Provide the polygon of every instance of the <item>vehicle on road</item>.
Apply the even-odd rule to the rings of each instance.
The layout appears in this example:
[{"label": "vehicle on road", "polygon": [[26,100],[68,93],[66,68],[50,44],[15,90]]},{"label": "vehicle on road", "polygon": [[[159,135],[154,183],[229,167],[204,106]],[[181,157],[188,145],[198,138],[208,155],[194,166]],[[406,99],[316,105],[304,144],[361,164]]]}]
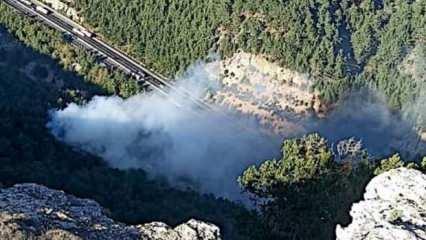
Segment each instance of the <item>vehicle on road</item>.
[{"label": "vehicle on road", "polygon": [[95,34],[85,29],[83,29],[73,28],[72,31],[77,34],[81,36],[83,36],[91,38],[95,36]]},{"label": "vehicle on road", "polygon": [[36,6],[35,10],[46,15],[50,14],[50,11],[47,9],[41,6]]}]

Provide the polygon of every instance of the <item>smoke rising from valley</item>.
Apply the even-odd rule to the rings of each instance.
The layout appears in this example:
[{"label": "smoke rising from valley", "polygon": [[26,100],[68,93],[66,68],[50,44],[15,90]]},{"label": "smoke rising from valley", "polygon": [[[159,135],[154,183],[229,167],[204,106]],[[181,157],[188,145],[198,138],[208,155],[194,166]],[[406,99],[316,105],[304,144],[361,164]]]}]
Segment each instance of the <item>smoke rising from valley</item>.
[{"label": "smoke rising from valley", "polygon": [[[199,190],[205,192],[212,192],[227,197],[231,197],[239,195],[236,179],[245,166],[252,164],[259,160],[273,157],[279,151],[280,139],[276,136],[271,136],[262,131],[253,119],[242,118],[215,112],[201,111],[190,102],[186,102],[185,108],[179,108],[173,102],[155,93],[138,95],[125,100],[118,97],[96,97],[86,105],[82,106],[72,104],[63,110],[51,113],[52,119],[48,126],[57,137],[68,143],[100,156],[107,160],[113,167],[122,168],[144,168],[150,173],[168,177],[176,184],[187,184],[187,179],[199,184]],[[187,86],[195,79],[203,79],[205,84],[212,82],[211,77],[203,66],[199,65],[190,70],[181,82],[181,86]],[[191,88],[194,94],[200,93],[200,89],[205,89],[206,85],[193,84]],[[181,103],[186,101],[175,96],[175,101]]]},{"label": "smoke rising from valley", "polygon": [[[62,110],[52,111],[48,127],[56,137],[67,143],[102,157],[114,168],[143,168],[149,173],[169,178],[172,183],[178,186],[187,186],[189,182],[194,187],[203,192],[209,192],[236,200],[242,199],[236,179],[246,167],[278,156],[283,138],[302,135],[312,131],[319,132],[334,142],[351,137],[359,138],[368,150],[377,155],[387,155],[397,151],[407,151],[414,146],[412,142],[418,143],[416,134],[411,130],[412,126],[406,121],[393,115],[377,97],[365,97],[373,95],[368,92],[360,92],[348,98],[326,119],[303,119],[293,120],[302,130],[289,129],[284,135],[273,135],[260,126],[255,119],[224,109],[216,111],[202,111],[190,102],[175,96],[176,101],[184,104],[184,108],[178,107],[173,102],[153,92],[124,99],[116,96],[108,97],[97,96],[83,106],[72,104]],[[179,82],[179,86],[189,89],[195,96],[204,96],[206,89],[221,87],[216,84],[217,72],[216,66],[199,63],[192,67]]]},{"label": "smoke rising from valley", "polygon": [[368,151],[372,155],[376,157],[384,156],[388,156],[397,152],[405,158],[412,160],[426,153],[426,147],[425,143],[421,141],[417,131],[415,128],[411,119],[389,109],[386,104],[384,97],[372,92],[368,90],[364,90],[352,94],[341,102],[336,109],[329,114],[326,119],[318,121],[311,121],[306,125],[308,132],[313,131],[319,132],[331,142],[336,142],[345,138],[354,137],[362,141],[363,145]]}]

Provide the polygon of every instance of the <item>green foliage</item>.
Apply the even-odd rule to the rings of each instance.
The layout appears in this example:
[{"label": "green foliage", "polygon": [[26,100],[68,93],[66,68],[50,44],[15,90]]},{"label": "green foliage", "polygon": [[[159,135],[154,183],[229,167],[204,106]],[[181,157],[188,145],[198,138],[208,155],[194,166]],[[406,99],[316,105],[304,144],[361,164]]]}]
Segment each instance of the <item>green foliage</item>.
[{"label": "green foliage", "polygon": [[5,25],[12,34],[22,42],[43,54],[49,55],[55,59],[59,60],[64,69],[74,71],[79,75],[83,77],[87,82],[96,84],[104,89],[106,93],[113,94],[117,94],[126,97],[136,94],[140,89],[136,82],[131,80],[123,73],[117,71],[113,72],[98,64],[94,56],[89,54],[84,50],[73,46],[66,42],[63,36],[60,32],[50,28],[43,24],[19,15],[4,3],[0,1],[0,24]]},{"label": "green foliage", "polygon": [[[360,154],[354,154],[347,160],[341,156],[336,156],[328,146],[325,139],[316,134],[312,134],[302,138],[286,140],[283,145],[281,159],[266,161],[259,166],[250,166],[239,179],[240,184],[244,190],[252,194],[259,206],[264,220],[278,239],[333,239],[336,223],[347,223],[350,219],[347,214],[352,203],[361,198],[364,187],[372,175],[371,165],[364,157],[364,151]],[[357,161],[354,156],[360,156]],[[337,157],[342,162],[336,162]]]},{"label": "green foliage", "polygon": [[275,196],[281,192],[284,187],[294,187],[298,183],[310,181],[318,179],[328,174],[333,163],[332,154],[325,139],[316,134],[312,134],[300,139],[293,139],[285,141],[283,145],[282,152],[283,159],[266,161],[257,169],[253,166],[247,169],[239,180],[240,184],[248,191],[258,196],[267,198]]},{"label": "green foliage", "polygon": [[396,154],[391,157],[387,159],[382,160],[377,168],[375,169],[374,174],[377,175],[378,175],[387,171],[401,167],[404,167],[405,165],[405,164],[401,159],[399,155],[400,154]]},{"label": "green foliage", "polygon": [[88,24],[122,49],[140,59],[148,66],[166,74],[173,74],[184,69],[196,60],[207,56],[216,39],[215,32],[222,21],[228,19],[229,1],[215,0],[204,1],[182,0],[177,1],[159,0],[137,1],[98,1],[78,0],[75,5],[83,15]]},{"label": "green foliage", "polygon": [[[410,77],[400,71],[398,67],[401,62],[408,52],[408,50],[413,48],[415,44],[424,32],[424,27],[426,23],[424,16],[426,9],[424,1],[395,1],[386,3],[382,9],[371,12],[363,11],[357,13],[366,16],[368,20],[366,24],[374,23],[369,32],[375,40],[376,44],[364,46],[362,51],[374,52],[365,62],[364,72],[360,76],[365,79],[366,83],[382,92],[388,97],[390,105],[395,108],[399,108],[406,103],[410,102],[420,89]],[[355,26],[361,23],[354,17],[353,25]],[[359,34],[356,30],[354,34]],[[361,8],[366,9],[366,7]]]},{"label": "green foliage", "polygon": [[391,157],[386,159],[380,160],[374,171],[374,175],[379,175],[390,170],[402,167],[408,168],[412,168],[424,171],[426,170],[425,165],[426,167],[426,157],[420,162],[416,162],[404,161],[404,160],[400,158],[399,154],[396,154]]},{"label": "green foliage", "polygon": [[[94,199],[107,209],[112,218],[126,223],[137,224],[154,221],[162,221],[174,225],[192,218],[208,221],[219,225],[226,238],[239,240],[264,239],[268,237],[268,233],[254,213],[235,203],[209,195],[200,194],[193,191],[183,191],[172,188],[165,180],[148,177],[146,172],[139,170],[124,171],[110,168],[103,160],[91,155],[77,150],[55,139],[45,126],[49,119],[48,111],[53,108],[60,108],[72,101],[85,102],[94,94],[105,94],[105,88],[92,84],[68,71],[63,71],[57,63],[51,60],[50,56],[36,54],[18,43],[16,47],[8,48],[0,47],[0,122],[0,182],[2,187],[8,187],[17,183],[30,182],[41,184],[56,189],[60,189],[79,197]],[[27,75],[23,70],[31,63],[38,63],[48,66],[55,76],[52,82],[45,81],[44,75],[37,76]],[[7,35],[3,28],[0,28],[2,41]],[[0,13],[4,10],[0,2]],[[4,15],[0,14],[0,19],[5,19]],[[56,80],[64,83],[57,85]]]},{"label": "green foliage", "polygon": [[423,157],[421,164],[421,167],[424,172],[426,172],[426,157]]},{"label": "green foliage", "polygon": [[[342,161],[329,147],[325,139],[315,134],[298,139],[284,141],[281,158],[267,161],[259,166],[249,167],[239,179],[241,186],[259,201],[263,223],[259,222],[257,216],[238,205],[206,195],[173,189],[163,181],[149,179],[142,170],[123,171],[111,169],[101,160],[90,155],[80,153],[54,139],[45,128],[48,108],[63,106],[71,101],[84,102],[91,94],[102,93],[130,96],[141,90],[122,73],[112,72],[99,65],[93,56],[66,43],[60,33],[32,20],[22,17],[0,2],[0,23],[27,45],[58,60],[64,69],[74,71],[84,78],[84,82],[68,73],[60,73],[66,85],[58,90],[45,83],[29,81],[18,68],[28,63],[21,53],[12,53],[0,48],[0,56],[7,56],[7,61],[14,64],[15,68],[0,67],[0,182],[7,186],[20,182],[34,182],[61,189],[81,197],[93,198],[109,209],[115,219],[131,223],[159,220],[173,224],[195,217],[218,224],[230,239],[334,239],[335,224],[349,223],[348,213],[352,202],[360,199],[366,182],[372,177],[372,166],[363,158],[356,165],[351,161]],[[409,76],[399,71],[398,66],[414,45],[426,40],[426,1],[385,1],[363,0],[359,1],[341,0],[267,0],[210,0],[200,1],[190,0],[130,1],[76,0],[75,4],[85,20],[85,24],[117,46],[142,61],[148,66],[166,75],[179,73],[196,60],[205,58],[212,52],[219,52],[224,58],[240,50],[265,55],[271,60],[291,69],[308,73],[316,79],[314,86],[327,102],[335,102],[350,88],[367,86],[377,89],[387,96],[391,106],[398,108],[411,101],[418,95],[421,87]],[[381,162],[375,174],[404,165],[398,155]],[[426,170],[426,157],[421,166]]]},{"label": "green foliage", "polygon": [[85,19],[85,24],[90,26],[120,48],[138,58],[149,66],[167,75],[173,75],[182,71],[190,64],[199,59],[205,58],[212,52],[217,52],[223,57],[230,56],[239,50],[268,56],[269,59],[291,69],[311,74],[316,80],[315,88],[320,92],[323,99],[329,102],[336,102],[342,94],[354,87],[373,87],[384,93],[388,98],[391,106],[397,108],[412,100],[419,87],[407,76],[399,72],[397,66],[417,42],[424,41],[426,34],[425,5],[424,1],[388,1],[383,3],[372,0],[353,1],[347,0],[290,0],[286,1],[270,0],[222,0],[194,1],[196,0],[148,1],[137,0],[129,2],[120,0],[105,1],[99,0],[77,0],[75,5]]},{"label": "green foliage", "polygon": [[[381,3],[373,0],[352,1],[346,0],[329,1],[325,0],[300,0],[278,1],[215,0],[203,1],[186,0],[160,1],[146,1],[138,0],[129,2],[120,0],[105,1],[99,0],[77,0],[75,6],[85,20],[84,24],[90,27],[118,47],[142,61],[149,67],[169,76],[183,71],[196,60],[206,58],[210,53],[219,52],[223,57],[231,55],[239,50],[266,55],[271,60],[291,69],[311,74],[316,80],[314,86],[320,93],[324,101],[335,102],[349,89],[368,86],[377,89],[388,97],[389,105],[397,109],[414,99],[421,87],[407,75],[399,71],[398,66],[407,54],[415,45],[424,41],[426,34],[426,4],[422,1],[394,1]],[[33,27],[26,27],[29,23],[21,19],[17,21],[15,16],[2,4],[2,22],[7,22],[19,38],[42,52],[62,59],[65,68],[74,62],[93,62],[93,59],[87,59],[82,52],[75,53],[72,47],[63,44],[59,33],[37,24]],[[89,81],[101,82],[109,92],[128,95],[137,91],[137,86],[131,85],[120,76],[109,82],[111,76],[99,70],[86,71],[80,73],[88,77]]]}]

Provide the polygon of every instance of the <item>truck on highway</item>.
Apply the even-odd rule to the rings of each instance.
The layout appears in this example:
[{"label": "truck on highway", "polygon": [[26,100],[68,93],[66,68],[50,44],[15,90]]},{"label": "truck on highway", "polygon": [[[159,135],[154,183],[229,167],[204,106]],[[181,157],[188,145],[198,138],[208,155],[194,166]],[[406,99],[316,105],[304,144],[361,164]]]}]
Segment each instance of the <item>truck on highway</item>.
[{"label": "truck on highway", "polygon": [[41,6],[36,6],[35,10],[46,15],[47,15],[51,12],[49,10]]},{"label": "truck on highway", "polygon": [[91,38],[95,36],[95,34],[85,29],[83,29],[73,28],[72,31],[77,34],[81,36],[85,36]]},{"label": "truck on highway", "polygon": [[130,72],[131,76],[132,76],[138,81],[146,81],[144,80],[146,76],[146,74],[145,73],[138,71],[132,71]]}]

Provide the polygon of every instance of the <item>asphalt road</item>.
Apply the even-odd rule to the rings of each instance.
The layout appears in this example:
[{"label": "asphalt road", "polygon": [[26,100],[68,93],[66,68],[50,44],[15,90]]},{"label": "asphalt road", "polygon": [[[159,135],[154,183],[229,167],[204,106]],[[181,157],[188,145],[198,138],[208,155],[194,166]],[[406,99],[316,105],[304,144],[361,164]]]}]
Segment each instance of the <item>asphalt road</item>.
[{"label": "asphalt road", "polygon": [[[52,27],[71,35],[82,43],[88,48],[98,52],[106,57],[116,65],[126,72],[144,81],[150,85],[150,87],[164,95],[168,96],[173,95],[176,101],[180,98],[191,101],[194,104],[200,108],[212,110],[210,106],[201,100],[191,95],[191,92],[185,89],[176,87],[165,78],[148,69],[129,56],[117,49],[113,47],[97,37],[90,37],[78,34],[73,31],[74,28],[85,29],[81,26],[50,8],[42,6],[49,9],[49,13],[47,14],[35,10],[36,3],[33,1],[33,6],[29,6],[17,0],[2,0],[6,3],[23,13],[30,16],[35,16]],[[178,105],[181,105],[177,102]]]}]

